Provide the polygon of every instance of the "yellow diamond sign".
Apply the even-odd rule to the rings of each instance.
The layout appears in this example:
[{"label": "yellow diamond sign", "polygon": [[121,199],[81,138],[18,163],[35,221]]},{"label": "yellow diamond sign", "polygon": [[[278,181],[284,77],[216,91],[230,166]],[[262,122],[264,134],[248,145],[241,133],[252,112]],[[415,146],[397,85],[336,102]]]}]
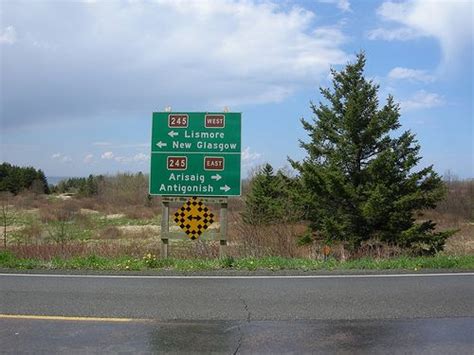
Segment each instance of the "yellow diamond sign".
[{"label": "yellow diamond sign", "polygon": [[192,240],[197,239],[214,221],[214,215],[210,211],[208,207],[206,207],[200,199],[196,197],[192,197],[174,214],[175,218],[174,220],[178,225]]}]

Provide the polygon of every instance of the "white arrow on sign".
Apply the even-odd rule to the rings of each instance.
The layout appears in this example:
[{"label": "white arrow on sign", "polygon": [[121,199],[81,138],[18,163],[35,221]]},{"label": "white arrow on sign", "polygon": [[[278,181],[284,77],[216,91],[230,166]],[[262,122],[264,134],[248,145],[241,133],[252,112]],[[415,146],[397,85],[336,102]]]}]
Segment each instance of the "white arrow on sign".
[{"label": "white arrow on sign", "polygon": [[220,190],[222,190],[226,192],[228,192],[231,188],[229,186],[225,185],[222,187],[220,187]]},{"label": "white arrow on sign", "polygon": [[179,135],[179,133],[172,130],[172,131],[169,132],[168,135],[173,138]]},{"label": "white arrow on sign", "polygon": [[157,144],[156,142],[156,146],[160,147],[158,148],[166,147],[167,145],[168,144],[161,141],[160,140]]},{"label": "white arrow on sign", "polygon": [[211,176],[211,179],[218,181],[223,177],[218,174],[215,175]]}]

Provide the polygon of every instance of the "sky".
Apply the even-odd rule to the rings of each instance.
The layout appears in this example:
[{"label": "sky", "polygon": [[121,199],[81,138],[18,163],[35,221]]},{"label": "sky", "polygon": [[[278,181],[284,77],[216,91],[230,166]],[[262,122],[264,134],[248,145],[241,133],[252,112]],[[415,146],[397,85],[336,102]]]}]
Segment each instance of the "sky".
[{"label": "sky", "polygon": [[269,162],[276,168],[288,167],[287,157],[298,160],[306,156],[297,140],[308,138],[300,123],[300,118],[311,119],[310,101],[317,103],[322,99],[318,88],[331,86],[330,69],[341,70],[362,49],[367,55],[366,76],[380,85],[379,98],[382,103],[390,93],[400,105],[402,129],[411,129],[421,145],[422,166],[431,165],[441,174],[449,172],[461,178],[474,178],[473,85],[473,2],[461,0],[357,1],[351,0],[259,1],[255,0],[235,1],[216,0],[44,1],[0,0],[0,161],[40,168],[49,176],[81,176],[127,172],[149,172],[151,114],[171,105],[172,111],[222,111],[225,107],[242,114],[242,168],[244,177],[257,166]]}]

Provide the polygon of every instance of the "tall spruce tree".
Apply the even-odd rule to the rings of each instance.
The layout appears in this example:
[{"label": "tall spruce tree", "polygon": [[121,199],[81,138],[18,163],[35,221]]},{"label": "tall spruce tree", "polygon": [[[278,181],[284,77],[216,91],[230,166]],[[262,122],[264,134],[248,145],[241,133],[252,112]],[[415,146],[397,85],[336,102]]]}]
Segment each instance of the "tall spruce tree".
[{"label": "tall spruce tree", "polygon": [[44,173],[40,168],[37,173],[37,180],[39,180],[41,188],[43,193],[48,194],[50,193],[49,185],[48,184],[47,179]]},{"label": "tall spruce tree", "polygon": [[245,198],[245,209],[242,214],[243,219],[245,223],[255,225],[264,225],[274,223],[291,223],[300,220],[303,215],[303,208],[300,197],[301,195],[299,188],[300,184],[298,180],[289,176],[283,170],[279,170],[275,173],[273,167],[267,163],[257,171],[250,184],[250,189]]},{"label": "tall spruce tree", "polygon": [[279,200],[281,187],[279,186],[277,178],[274,172],[273,167],[269,164],[264,164],[256,173],[251,183],[251,189],[245,199],[245,210],[243,213],[243,218],[246,223],[255,225],[260,224],[267,224],[276,221],[280,215],[279,211]]},{"label": "tall spruce tree", "polygon": [[359,53],[354,63],[349,64],[340,72],[332,70],[332,90],[327,88],[319,90],[327,102],[310,106],[315,116],[312,122],[300,120],[309,137],[309,142],[300,141],[300,146],[306,150],[307,156],[301,163],[289,159],[293,167],[298,170],[309,197],[308,215],[314,233],[327,241],[338,240],[347,242],[356,249],[364,240],[373,238],[415,250],[420,253],[432,253],[441,249],[450,232],[434,233],[435,224],[431,221],[416,223],[415,214],[425,209],[434,208],[444,193],[443,183],[431,166],[414,171],[421,158],[419,154],[420,148],[413,133],[406,131],[396,136],[396,130],[400,128],[400,111],[392,96],[388,97],[384,106],[379,108],[378,92],[379,86],[364,77],[365,53]]}]

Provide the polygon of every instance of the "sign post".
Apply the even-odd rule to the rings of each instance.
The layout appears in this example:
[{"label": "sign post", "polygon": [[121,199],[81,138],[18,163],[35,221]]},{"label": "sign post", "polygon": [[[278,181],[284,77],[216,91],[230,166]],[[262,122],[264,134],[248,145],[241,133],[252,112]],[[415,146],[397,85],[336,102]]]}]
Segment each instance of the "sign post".
[{"label": "sign post", "polygon": [[[153,114],[151,150],[151,164],[149,188],[150,195],[163,196],[162,229],[161,233],[162,245],[162,257],[167,257],[168,251],[169,225],[169,209],[170,203],[187,201],[186,197],[203,197],[207,202],[220,204],[220,255],[223,256],[223,248],[226,244],[227,226],[227,196],[241,196],[241,113],[219,112],[215,113],[201,112],[158,112]],[[187,216],[191,225],[197,216]],[[188,223],[183,224],[183,230],[192,230],[186,227]]]}]

